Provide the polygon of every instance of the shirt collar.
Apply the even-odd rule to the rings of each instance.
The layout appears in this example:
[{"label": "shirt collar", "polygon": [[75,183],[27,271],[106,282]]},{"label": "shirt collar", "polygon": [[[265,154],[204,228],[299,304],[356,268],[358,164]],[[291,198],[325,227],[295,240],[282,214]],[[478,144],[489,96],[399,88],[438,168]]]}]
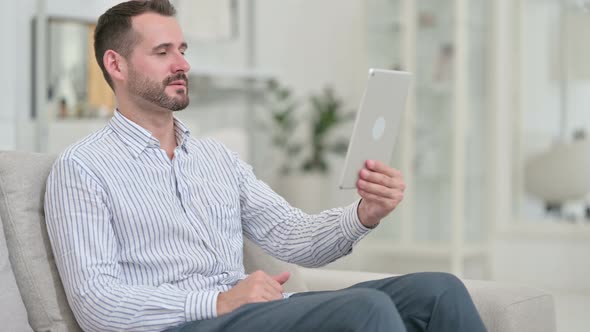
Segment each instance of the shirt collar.
[{"label": "shirt collar", "polygon": [[190,131],[189,131],[187,126],[181,121],[175,117],[174,118],[174,126],[177,145],[181,146],[185,152],[188,152],[187,144],[190,136]]},{"label": "shirt collar", "polygon": [[[121,139],[129,148],[134,158],[136,158],[147,148],[151,146],[160,147],[160,143],[158,139],[153,136],[151,132],[128,119],[117,110],[115,110],[114,115],[109,122],[110,127]],[[187,145],[188,139],[190,136],[190,132],[186,126],[181,121],[174,117],[175,138],[176,136],[177,145],[181,146],[185,152],[188,152]]]}]

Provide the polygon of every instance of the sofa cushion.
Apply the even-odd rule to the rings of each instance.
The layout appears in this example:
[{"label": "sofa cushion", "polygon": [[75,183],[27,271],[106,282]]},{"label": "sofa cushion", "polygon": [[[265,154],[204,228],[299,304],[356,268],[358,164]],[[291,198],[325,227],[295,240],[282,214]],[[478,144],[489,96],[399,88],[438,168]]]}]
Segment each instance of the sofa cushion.
[{"label": "sofa cushion", "polygon": [[3,230],[0,217],[0,309],[0,322],[2,322],[2,329],[8,331],[32,331],[28,324],[26,308],[25,308],[20,295],[10,263]]},{"label": "sofa cushion", "polygon": [[80,330],[70,309],[58,274],[47,233],[44,218],[43,199],[45,191],[45,183],[55,157],[50,155],[18,152],[0,152],[0,217],[3,223],[8,252],[21,296],[28,313],[30,326],[36,331],[76,331]]}]

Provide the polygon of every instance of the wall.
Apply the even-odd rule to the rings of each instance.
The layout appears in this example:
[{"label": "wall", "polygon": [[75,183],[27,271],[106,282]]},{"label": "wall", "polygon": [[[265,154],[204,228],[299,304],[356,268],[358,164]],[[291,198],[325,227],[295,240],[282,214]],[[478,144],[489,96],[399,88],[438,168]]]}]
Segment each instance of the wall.
[{"label": "wall", "polygon": [[[0,111],[0,149],[11,149],[34,150],[36,141],[35,126],[29,120],[32,99],[31,92],[31,66],[32,56],[31,47],[32,43],[31,36],[31,21],[36,12],[37,0],[22,0],[20,1],[8,1],[3,4],[3,9],[0,13],[0,25],[2,33],[2,45],[10,45],[2,55],[2,60],[0,64],[0,69],[3,74],[0,78],[0,90],[3,96],[3,105]],[[85,1],[67,0],[48,0],[46,5],[48,15],[75,17],[86,19],[96,19],[98,15],[111,5],[119,2],[114,0],[89,0]]]},{"label": "wall", "polygon": [[14,80],[16,73],[17,53],[16,43],[17,35],[8,32],[14,31],[13,27],[15,26],[16,16],[12,14],[16,11],[16,2],[11,1],[3,4],[3,9],[0,13],[0,25],[1,41],[8,51],[0,52],[0,68],[2,75],[0,75],[0,87],[3,103],[0,109],[0,150],[14,149],[15,143],[15,130],[14,126],[15,122],[15,109],[17,104],[16,93],[16,88],[14,84]]},{"label": "wall", "polygon": [[8,14],[16,17],[13,30],[15,35],[16,48],[15,63],[19,71],[18,75],[13,76],[13,83],[15,86],[15,96],[18,101],[13,107],[13,111],[15,115],[15,148],[17,149],[30,151],[35,149],[37,141],[36,129],[34,125],[30,120],[30,115],[33,99],[31,90],[32,84],[31,80],[32,70],[31,65],[34,61],[31,46],[33,45],[32,34],[32,20],[36,12],[37,1],[31,0],[25,0],[17,2],[16,12]]},{"label": "wall", "polygon": [[313,1],[287,0],[283,1],[259,0],[257,4],[257,41],[258,63],[271,71],[301,94],[317,92],[327,84],[332,85],[339,94],[345,97],[352,107],[356,107],[363,92],[367,74],[364,17],[364,2],[356,0],[335,0]]},{"label": "wall", "polygon": [[[559,134],[560,112],[559,57],[561,46],[559,38],[559,21],[560,9],[559,2],[550,0],[529,1],[525,1],[522,18],[522,47],[521,64],[522,82],[521,87],[523,95],[521,107],[523,112],[523,131],[525,135],[532,133],[541,133],[555,137]],[[569,138],[575,128],[585,128],[588,132],[590,128],[590,76],[583,80],[569,82],[568,128]],[[587,40],[581,31],[573,31],[566,40],[570,43],[578,46],[569,45],[568,52],[580,52],[579,48],[587,44]],[[570,68],[579,72],[588,67],[586,58],[582,63],[575,64]],[[587,15],[579,10],[578,15]],[[571,56],[570,60],[575,58]]]},{"label": "wall", "polygon": [[102,14],[105,10],[122,1],[118,0],[88,0],[84,1],[72,0],[47,0],[47,11],[49,15],[73,17],[89,20],[96,20],[100,14]]}]

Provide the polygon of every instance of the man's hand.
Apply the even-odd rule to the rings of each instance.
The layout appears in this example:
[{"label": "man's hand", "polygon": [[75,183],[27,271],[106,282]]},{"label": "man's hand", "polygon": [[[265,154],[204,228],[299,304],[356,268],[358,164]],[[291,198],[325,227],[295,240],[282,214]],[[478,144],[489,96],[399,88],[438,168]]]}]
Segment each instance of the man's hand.
[{"label": "man's hand", "polygon": [[238,284],[228,291],[220,293],[217,300],[217,312],[218,316],[231,312],[244,304],[258,302],[266,302],[275,300],[279,300],[283,298],[283,289],[282,285],[290,278],[290,272],[284,272],[275,276],[271,276],[262,271],[256,271],[238,283]]},{"label": "man's hand", "polygon": [[383,163],[378,161],[369,160],[365,162],[365,166],[359,173],[359,179],[357,182],[357,190],[362,199],[358,209],[358,215],[362,224],[371,228],[377,225],[380,221],[383,218],[396,208],[398,204],[402,201],[404,192],[406,187],[401,172],[388,166]]}]

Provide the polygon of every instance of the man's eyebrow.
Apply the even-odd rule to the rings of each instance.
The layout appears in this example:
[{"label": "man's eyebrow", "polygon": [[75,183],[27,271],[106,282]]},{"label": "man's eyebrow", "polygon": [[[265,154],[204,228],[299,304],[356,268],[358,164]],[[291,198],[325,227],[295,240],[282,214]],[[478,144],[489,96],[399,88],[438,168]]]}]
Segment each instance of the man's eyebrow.
[{"label": "man's eyebrow", "polygon": [[[162,49],[162,48],[167,49],[171,48],[173,45],[173,43],[169,43],[162,43],[152,48],[153,51],[156,51]],[[188,49],[188,46],[186,42],[182,42],[180,46],[180,48]]]}]

